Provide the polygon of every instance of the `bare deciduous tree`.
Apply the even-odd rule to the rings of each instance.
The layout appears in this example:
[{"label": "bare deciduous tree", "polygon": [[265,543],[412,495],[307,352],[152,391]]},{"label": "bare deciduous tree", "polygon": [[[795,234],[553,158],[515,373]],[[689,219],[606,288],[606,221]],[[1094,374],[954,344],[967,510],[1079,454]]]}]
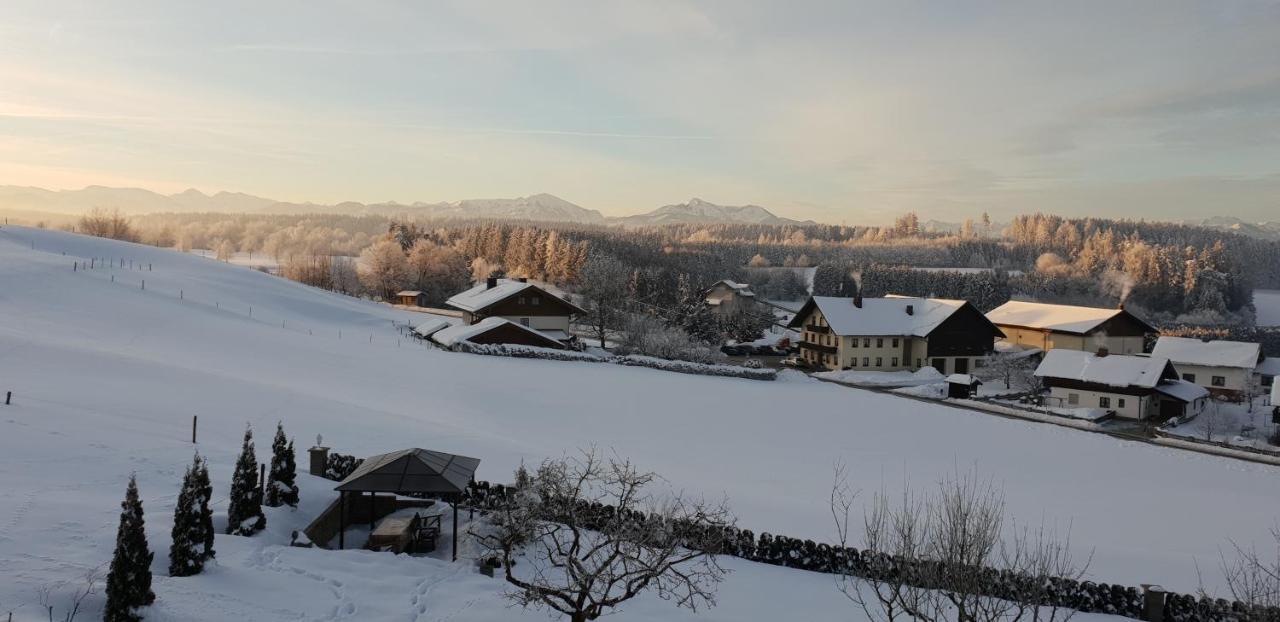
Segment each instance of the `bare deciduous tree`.
[{"label": "bare deciduous tree", "polygon": [[508,503],[492,514],[489,526],[472,532],[487,554],[503,561],[506,581],[515,588],[507,595],[520,605],[540,607],[559,612],[574,622],[592,621],[610,612],[628,600],[648,590],[689,610],[714,605],[714,591],[726,572],[718,563],[716,552],[733,520],[724,503],[713,505],[676,495],[654,495],[647,490],[658,476],[638,470],[629,460],[601,457],[593,448],[574,458],[547,460],[514,492]]},{"label": "bare deciduous tree", "polygon": [[82,233],[94,236],[127,241],[136,241],[136,236],[128,220],[118,209],[108,210],[101,208],[95,208],[88,213],[82,216],[77,223],[77,229]]},{"label": "bare deciduous tree", "polygon": [[[1254,620],[1271,621],[1280,620],[1280,527],[1272,529],[1271,533],[1276,545],[1275,550],[1269,554],[1261,552],[1254,546],[1246,548],[1233,541],[1231,545],[1235,558],[1230,560],[1224,552],[1222,556],[1221,567],[1227,587],[1233,599],[1249,606],[1253,614],[1249,619]],[[1201,592],[1203,596],[1207,591],[1202,587]]]},{"label": "bare deciduous tree", "polygon": [[56,619],[62,622],[73,622],[83,609],[86,600],[97,593],[98,584],[103,578],[102,565],[89,570],[83,575],[82,582],[74,587],[69,595],[65,609],[59,617],[55,618],[54,592],[61,590],[66,584],[40,586],[37,590],[39,604],[52,622]]},{"label": "bare deciduous tree", "polygon": [[[864,555],[859,573],[841,575],[838,586],[844,595],[862,608],[869,619],[884,622],[905,619],[926,621],[1001,622],[1023,620],[1063,622],[1075,613],[1053,604],[1050,592],[1055,579],[1080,580],[1089,564],[1078,566],[1071,556],[1069,532],[1063,539],[1042,524],[1037,530],[1014,525],[1006,531],[1003,492],[973,471],[947,476],[932,494],[919,495],[906,484],[899,498],[882,490],[873,497],[862,521]],[[852,527],[850,512],[855,496],[847,486],[843,467],[838,466],[830,502],[840,546],[849,547]]]}]

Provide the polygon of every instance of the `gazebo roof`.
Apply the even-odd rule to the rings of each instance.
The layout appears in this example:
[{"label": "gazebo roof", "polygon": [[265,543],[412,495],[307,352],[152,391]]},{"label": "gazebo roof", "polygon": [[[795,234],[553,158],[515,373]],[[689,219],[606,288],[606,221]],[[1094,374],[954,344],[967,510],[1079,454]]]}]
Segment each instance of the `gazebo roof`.
[{"label": "gazebo roof", "polygon": [[479,459],[417,448],[411,448],[369,457],[355,470],[338,484],[335,490],[349,492],[436,493],[461,493],[472,480],[479,463]]}]

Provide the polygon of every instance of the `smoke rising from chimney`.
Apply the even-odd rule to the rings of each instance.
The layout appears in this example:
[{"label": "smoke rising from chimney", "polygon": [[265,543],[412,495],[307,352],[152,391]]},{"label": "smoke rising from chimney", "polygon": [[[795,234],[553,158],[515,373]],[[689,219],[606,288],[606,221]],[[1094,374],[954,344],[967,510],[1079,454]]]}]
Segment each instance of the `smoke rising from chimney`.
[{"label": "smoke rising from chimney", "polygon": [[1102,290],[1108,294],[1117,297],[1119,305],[1124,305],[1136,284],[1136,280],[1129,274],[1119,270],[1109,269],[1102,273],[1101,278],[1101,282]]}]

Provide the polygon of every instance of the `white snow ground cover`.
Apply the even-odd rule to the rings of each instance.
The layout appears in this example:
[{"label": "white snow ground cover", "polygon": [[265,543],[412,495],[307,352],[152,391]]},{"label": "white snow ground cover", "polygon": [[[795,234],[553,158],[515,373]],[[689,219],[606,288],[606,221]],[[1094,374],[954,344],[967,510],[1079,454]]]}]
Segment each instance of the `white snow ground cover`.
[{"label": "white snow ground cover", "polygon": [[[476,574],[471,565],[358,551],[332,552],[283,546],[332,498],[330,483],[301,475],[302,508],[269,512],[267,532],[251,538],[219,536],[217,562],[202,576],[181,579],[165,577],[171,513],[190,452],[191,416],[199,415],[199,449],[210,461],[216,513],[225,512],[228,481],[246,422],[256,431],[259,462],[269,460],[269,437],[279,420],[303,451],[319,433],[335,451],[362,456],[416,446],[480,457],[479,478],[507,482],[516,467],[594,443],[661,473],[672,486],[693,494],[727,497],[745,528],[825,541],[834,539],[828,505],[833,463],[844,462],[863,503],[883,484],[893,493],[905,479],[922,488],[958,468],[974,466],[1004,486],[1011,516],[1071,526],[1079,558],[1094,550],[1090,579],[1194,591],[1198,568],[1216,585],[1218,552],[1230,540],[1265,545],[1280,506],[1280,469],[1180,451],[836,386],[786,372],[774,383],[678,374],[650,369],[450,353],[401,339],[391,322],[421,319],[413,313],[332,294],[247,269],[169,251],[52,231],[0,228],[0,392],[14,390],[14,404],[0,409],[0,613],[14,608],[17,621],[44,617],[35,607],[40,587],[52,585],[55,604],[64,600],[84,573],[109,561],[128,474],[137,473],[155,563],[157,602],[148,612],[151,620],[440,619],[475,620],[546,619],[506,607],[499,582]],[[719,591],[719,607],[694,617],[650,596],[625,608],[620,620],[859,619],[829,576],[726,559],[733,572]],[[117,270],[72,271],[74,256],[128,257],[155,265],[152,272]]]},{"label": "white snow ground cover", "polygon": [[1273,290],[1259,289],[1253,291],[1253,300],[1256,311],[1256,323],[1260,326],[1280,326],[1280,290]]}]

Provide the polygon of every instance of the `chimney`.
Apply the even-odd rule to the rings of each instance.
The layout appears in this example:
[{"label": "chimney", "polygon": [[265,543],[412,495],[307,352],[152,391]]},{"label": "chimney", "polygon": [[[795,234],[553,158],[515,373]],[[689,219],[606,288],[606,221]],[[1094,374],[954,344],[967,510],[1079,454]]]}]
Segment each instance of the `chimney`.
[{"label": "chimney", "polygon": [[498,277],[488,277],[486,281],[486,289],[491,289],[497,286]]},{"label": "chimney", "polygon": [[520,283],[527,283],[528,281],[527,277],[520,277],[515,280]]},{"label": "chimney", "polygon": [[1125,309],[1125,305],[1124,300],[1121,300],[1118,304],[1117,309],[1122,311]]},{"label": "chimney", "polygon": [[310,459],[310,463],[309,474],[324,477],[327,467],[329,448],[318,445],[309,449]]},{"label": "chimney", "polygon": [[862,308],[863,299],[861,293],[859,292],[854,295],[853,301],[853,305],[857,308]]},{"label": "chimney", "polygon": [[907,315],[914,315],[914,306],[913,304],[909,304],[905,306],[905,311]]},{"label": "chimney", "polygon": [[1109,352],[1108,348],[1104,347],[1099,347],[1095,355],[1100,358],[1108,356]]}]

